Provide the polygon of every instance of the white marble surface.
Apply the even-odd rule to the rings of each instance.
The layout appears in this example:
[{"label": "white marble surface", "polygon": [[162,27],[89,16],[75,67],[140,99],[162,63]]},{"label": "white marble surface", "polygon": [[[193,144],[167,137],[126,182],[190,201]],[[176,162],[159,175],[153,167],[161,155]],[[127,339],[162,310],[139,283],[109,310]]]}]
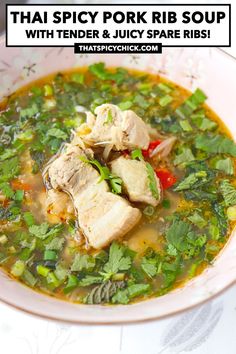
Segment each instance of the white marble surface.
[{"label": "white marble surface", "polygon": [[66,354],[81,353],[88,354],[92,353],[105,354],[169,354],[173,353],[210,354],[236,354],[236,340],[235,332],[236,324],[236,286],[214,300],[183,314],[164,320],[143,324],[124,326],[72,326],[39,319],[19,312],[2,304],[0,306],[0,354]]},{"label": "white marble surface", "polygon": [[[122,326],[71,326],[39,319],[22,313],[0,303],[0,354],[68,354],[79,353],[88,354],[92,353],[113,354],[157,354],[182,353],[205,354],[236,354],[236,338],[235,334],[236,322],[236,285],[215,299],[189,312],[167,319],[145,324]],[[232,34],[236,33],[236,4],[232,3]],[[236,57],[236,39],[232,35],[232,47],[224,50]],[[206,3],[230,3],[230,1],[208,1]],[[190,1],[182,0],[181,3],[190,3]],[[45,0],[40,3],[53,2]],[[86,1],[91,4],[96,1]],[[111,2],[103,0],[102,3]],[[148,3],[157,2],[149,0]],[[170,1],[164,1],[170,3],[175,1]],[[114,1],[117,3],[122,1]]]}]

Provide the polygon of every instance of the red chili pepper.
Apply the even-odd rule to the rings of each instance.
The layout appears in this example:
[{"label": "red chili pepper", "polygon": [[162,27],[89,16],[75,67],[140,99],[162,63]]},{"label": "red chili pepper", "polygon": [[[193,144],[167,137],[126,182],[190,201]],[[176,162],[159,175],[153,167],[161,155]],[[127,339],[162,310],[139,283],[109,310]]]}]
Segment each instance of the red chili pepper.
[{"label": "red chili pepper", "polygon": [[143,153],[144,158],[149,158],[150,156],[150,155],[155,148],[159,145],[160,145],[161,141],[162,140],[158,140],[150,142],[149,147],[148,145],[148,149],[144,150],[142,150],[142,155]]},{"label": "red chili pepper", "polygon": [[166,169],[156,169],[155,172],[157,176],[160,180],[161,184],[164,190],[169,188],[176,183],[177,179],[171,172]]}]

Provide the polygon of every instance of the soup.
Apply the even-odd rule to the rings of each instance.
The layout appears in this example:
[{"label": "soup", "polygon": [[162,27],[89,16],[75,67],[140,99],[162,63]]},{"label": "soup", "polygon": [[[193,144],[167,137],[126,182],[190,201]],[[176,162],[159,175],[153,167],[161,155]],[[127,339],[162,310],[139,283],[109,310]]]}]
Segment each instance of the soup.
[{"label": "soup", "polygon": [[209,266],[227,241],[236,220],[236,191],[235,168],[236,146],[224,125],[212,110],[204,104],[207,98],[199,88],[192,94],[181,87],[158,76],[136,71],[128,71],[122,68],[112,69],[106,68],[102,62],[89,67],[44,78],[20,90],[1,103],[0,116],[0,265],[9,275],[34,289],[58,298],[86,304],[127,304],[162,295],[183,284]]}]

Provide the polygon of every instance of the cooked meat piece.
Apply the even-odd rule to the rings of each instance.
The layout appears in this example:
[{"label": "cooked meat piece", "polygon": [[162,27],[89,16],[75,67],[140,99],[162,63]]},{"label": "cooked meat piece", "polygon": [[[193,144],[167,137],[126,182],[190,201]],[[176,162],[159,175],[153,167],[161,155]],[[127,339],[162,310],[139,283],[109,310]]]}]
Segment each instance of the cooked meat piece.
[{"label": "cooked meat piece", "polygon": [[109,190],[107,183],[104,181],[98,183],[100,176],[96,169],[95,169],[89,164],[82,161],[83,158],[88,159],[88,154],[90,154],[90,149],[84,150],[80,149],[78,146],[68,145],[66,151],[60,155],[57,159],[54,160],[48,169],[48,174],[50,182],[52,188],[61,190],[65,191],[71,195],[75,199],[79,195],[81,196],[82,193],[87,191],[88,187],[92,186],[93,184],[94,188],[105,192]]},{"label": "cooked meat piece", "polygon": [[56,189],[63,190],[71,195],[74,205],[78,215],[78,220],[80,227],[87,239],[90,245],[95,248],[101,248],[109,244],[112,240],[125,235],[130,229],[136,225],[142,215],[139,210],[130,206],[125,199],[110,192],[108,185],[105,181],[99,182],[100,174],[91,165],[81,160],[81,156],[86,157],[86,152],[75,146],[69,145],[64,153],[51,163],[48,169],[48,176],[52,187]]},{"label": "cooked meat piece", "polygon": [[124,187],[128,196],[131,201],[136,202],[143,202],[155,206],[160,202],[161,198],[161,187],[159,179],[155,176],[157,191],[158,189],[158,198],[155,198],[152,194],[152,192],[149,187],[150,182],[148,177],[148,173],[145,161],[132,160],[128,158],[122,156],[117,159],[111,162],[111,169],[113,173],[121,178],[123,182]]},{"label": "cooked meat piece", "polygon": [[[116,150],[121,150],[138,148],[147,149],[150,141],[148,132],[148,128],[142,119],[134,112],[130,110],[122,111],[118,106],[110,104],[103,104],[95,109],[96,116],[92,117],[89,111],[87,115],[87,128],[89,128],[91,132],[87,135],[83,135],[83,139],[91,145],[95,145],[98,144],[105,147],[108,144],[112,144]],[[79,131],[87,131],[82,126]]]},{"label": "cooked meat piece", "polygon": [[47,204],[47,212],[50,214],[57,215],[60,219],[64,219],[65,220],[71,217],[74,213],[74,208],[73,204],[69,195],[64,192],[59,191],[54,189],[50,189],[47,193],[46,206]]},{"label": "cooked meat piece", "polygon": [[135,226],[141,217],[140,211],[136,208],[131,207],[127,200],[110,192],[96,191],[95,192],[93,187],[90,187],[81,200],[75,200],[75,205],[78,212],[80,226],[90,243],[93,247],[99,249],[109,244],[113,240],[123,236]]}]

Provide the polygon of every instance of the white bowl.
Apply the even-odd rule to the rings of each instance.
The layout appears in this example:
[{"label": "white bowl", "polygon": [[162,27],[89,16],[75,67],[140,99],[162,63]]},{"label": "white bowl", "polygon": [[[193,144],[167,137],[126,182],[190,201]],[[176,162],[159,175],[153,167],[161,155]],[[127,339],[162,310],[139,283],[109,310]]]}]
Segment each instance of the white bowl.
[{"label": "white bowl", "polygon": [[[72,48],[6,48],[4,38],[0,38],[0,98],[11,93],[21,86],[29,82],[53,72],[57,72],[77,66],[85,66],[98,61],[103,61],[109,66],[122,66],[147,71],[153,73],[160,74],[190,90],[200,87],[209,97],[208,103],[219,115],[234,136],[236,135],[236,102],[235,98],[236,86],[236,61],[220,50],[209,48],[164,48],[163,54],[159,55],[79,55],[75,56]],[[184,287],[173,291],[163,296],[138,303],[130,305],[108,306],[75,304],[56,299],[35,291],[18,282],[11,280],[1,269],[0,274],[0,300],[20,310],[46,318],[74,323],[99,324],[112,324],[138,322],[162,318],[190,308],[210,299],[218,294],[234,283],[236,279],[236,236],[234,231],[226,245],[217,258],[212,266],[207,268],[203,273],[187,283]]]}]

